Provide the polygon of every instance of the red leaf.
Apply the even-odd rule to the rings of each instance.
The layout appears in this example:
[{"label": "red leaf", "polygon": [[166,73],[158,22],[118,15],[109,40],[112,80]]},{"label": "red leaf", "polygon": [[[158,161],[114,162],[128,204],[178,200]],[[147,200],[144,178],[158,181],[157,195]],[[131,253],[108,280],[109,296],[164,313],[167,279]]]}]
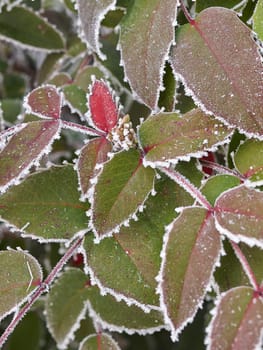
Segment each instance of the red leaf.
[{"label": "red leaf", "polygon": [[108,85],[105,82],[96,80],[93,84],[91,88],[91,92],[89,98],[89,106],[91,117],[93,124],[99,129],[107,133],[111,131],[113,127],[117,124],[118,116],[118,110],[116,104],[113,99],[111,92]]},{"label": "red leaf", "polygon": [[27,96],[25,100],[25,105],[27,112],[35,114],[42,118],[47,118],[58,119],[60,118],[61,102],[61,96],[59,92],[55,87],[50,85],[39,87],[35,89],[30,93]]}]

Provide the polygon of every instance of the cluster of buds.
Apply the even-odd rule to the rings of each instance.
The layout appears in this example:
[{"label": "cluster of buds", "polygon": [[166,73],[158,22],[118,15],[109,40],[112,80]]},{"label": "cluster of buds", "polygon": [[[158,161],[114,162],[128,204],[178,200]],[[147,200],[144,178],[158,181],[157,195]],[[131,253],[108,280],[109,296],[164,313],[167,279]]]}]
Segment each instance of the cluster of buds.
[{"label": "cluster of buds", "polygon": [[107,137],[112,143],[113,145],[113,149],[116,151],[122,149],[123,149],[127,150],[136,146],[137,144],[137,140],[135,132],[130,121],[130,119],[129,115],[125,115],[124,117],[119,119],[117,124],[109,133]]}]

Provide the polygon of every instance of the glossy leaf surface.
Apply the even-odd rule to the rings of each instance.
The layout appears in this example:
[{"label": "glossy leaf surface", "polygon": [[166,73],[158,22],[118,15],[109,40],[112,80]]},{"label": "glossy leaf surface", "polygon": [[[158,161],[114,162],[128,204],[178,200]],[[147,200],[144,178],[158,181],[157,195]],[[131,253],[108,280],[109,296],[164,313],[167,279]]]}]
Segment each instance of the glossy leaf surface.
[{"label": "glossy leaf surface", "polygon": [[144,0],[135,0],[129,8],[126,16],[121,23],[120,45],[122,60],[127,78],[132,88],[142,101],[152,109],[156,109],[160,90],[162,83],[162,75],[165,61],[167,58],[170,46],[174,39],[174,25],[176,17],[177,0],[154,0],[150,1]]},{"label": "glossy leaf surface", "polygon": [[87,219],[85,213],[89,205],[79,201],[79,193],[77,189],[77,176],[71,165],[61,167],[53,167],[47,170],[36,173],[30,176],[19,185],[14,187],[0,197],[0,215],[2,219],[29,235],[39,238],[40,240],[63,241],[70,239],[77,233],[87,229]]},{"label": "glossy leaf surface", "polygon": [[42,271],[40,265],[34,257],[21,250],[15,251],[16,250],[0,251],[0,320],[20,306],[29,295],[42,281]]},{"label": "glossy leaf surface", "polygon": [[43,155],[49,153],[52,144],[57,137],[60,129],[60,121],[51,121],[38,121],[25,124],[23,128],[11,137],[7,144],[0,154],[0,191],[5,191],[7,187],[17,183],[19,179],[25,176],[33,165],[38,165],[39,161]]},{"label": "glossy leaf surface", "polygon": [[215,204],[215,217],[218,230],[234,241],[237,242],[241,241],[246,243],[251,246],[256,245],[263,248],[263,193],[257,190],[252,189],[242,185],[240,186],[229,190],[223,193],[217,200]]},{"label": "glossy leaf surface", "polygon": [[[215,145],[223,142],[230,133],[225,126],[221,123],[206,115],[202,111],[195,109],[181,117],[175,113],[159,113],[148,118],[139,128],[139,143],[146,153],[145,161],[159,165],[165,165],[170,162],[175,163],[181,159],[189,159],[190,156],[200,157],[205,154],[205,150],[212,149]],[[191,142],[188,141],[190,137]]]},{"label": "glossy leaf surface", "polygon": [[263,325],[263,305],[262,298],[255,295],[252,288],[248,287],[237,287],[226,292],[221,299],[218,300],[216,309],[214,311],[214,315],[209,330],[207,341],[209,350],[216,349],[226,350],[231,348],[232,350],[249,349],[257,349],[261,340]]},{"label": "glossy leaf surface", "polygon": [[35,89],[27,95],[26,100],[26,105],[27,113],[32,113],[42,118],[60,119],[61,101],[61,96],[58,90],[54,86],[50,85],[39,87]]},{"label": "glossy leaf surface", "polygon": [[65,271],[54,284],[47,297],[45,307],[47,322],[48,327],[57,344],[60,349],[64,349],[66,348],[74,333],[79,326],[80,321],[85,315],[86,305],[85,307],[88,293],[87,281],[88,279],[86,275],[79,269],[70,268]]},{"label": "glossy leaf surface", "polygon": [[94,237],[91,235],[86,235],[84,244],[87,260],[87,269],[100,286],[102,290],[106,290],[110,293],[123,298],[128,298],[130,303],[138,303],[145,307],[149,305],[158,305],[159,301],[155,291],[157,285],[155,278],[158,273],[160,266],[160,254],[165,226],[175,218],[176,214],[174,210],[178,206],[188,205],[192,204],[192,198],[174,182],[167,177],[157,182],[155,189],[157,193],[155,196],[149,196],[146,202],[146,207],[144,211],[138,214],[138,221],[131,221],[129,227],[122,227],[119,234],[111,238],[106,238],[98,244],[93,243]]},{"label": "glossy leaf surface", "polygon": [[108,159],[107,154],[111,151],[112,147],[110,142],[106,138],[100,137],[102,138],[95,138],[91,140],[81,149],[78,160],[77,165],[77,169],[81,191],[83,196],[87,195],[88,190],[92,187],[90,180],[96,176],[99,172],[98,165],[103,163]]},{"label": "glossy leaf surface", "polygon": [[92,334],[90,335],[82,341],[80,345],[79,350],[97,350],[99,346],[101,350],[121,350],[121,349],[114,339],[108,334],[106,333],[101,333],[99,334]]},{"label": "glossy leaf surface", "polygon": [[140,154],[136,149],[130,149],[129,151],[125,151],[118,153],[109,161],[104,165],[103,169],[98,178],[98,182],[95,186],[94,193],[94,198],[92,204],[92,211],[91,216],[93,227],[97,237],[101,237],[109,234],[116,230],[136,212],[143,204],[148,195],[152,189],[155,173],[152,169],[143,167]]},{"label": "glossy leaf surface", "polygon": [[165,313],[166,322],[169,324],[172,330],[172,340],[178,339],[178,335],[187,324],[192,321],[198,309],[202,304],[205,294],[211,283],[211,279],[215,266],[219,259],[221,247],[220,236],[215,228],[213,216],[205,209],[197,207],[185,209],[175,221],[168,226],[164,241],[164,247],[161,255],[163,259],[160,273],[158,278],[160,282],[158,289],[160,294],[161,305]]},{"label": "glossy leaf surface", "polygon": [[191,24],[185,25],[179,29],[175,47],[172,54],[172,64],[175,71],[183,80],[185,85],[191,90],[198,105],[224,120],[228,124],[236,127],[248,134],[263,137],[263,83],[262,74],[263,68],[257,44],[252,38],[251,30],[239,20],[235,12],[224,8],[212,7],[201,12]]},{"label": "glossy leaf surface", "polygon": [[6,8],[0,12],[0,37],[5,40],[11,42],[15,41],[17,44],[28,48],[29,47],[40,50],[55,51],[60,51],[64,49],[64,41],[62,35],[50,24],[35,12],[24,7],[13,7],[10,12]]},{"label": "glossy leaf surface", "polygon": [[111,92],[107,84],[102,81],[96,80],[92,85],[89,97],[89,109],[92,121],[97,128],[108,133],[112,130],[113,127],[117,124],[118,116],[118,109],[114,100]]}]

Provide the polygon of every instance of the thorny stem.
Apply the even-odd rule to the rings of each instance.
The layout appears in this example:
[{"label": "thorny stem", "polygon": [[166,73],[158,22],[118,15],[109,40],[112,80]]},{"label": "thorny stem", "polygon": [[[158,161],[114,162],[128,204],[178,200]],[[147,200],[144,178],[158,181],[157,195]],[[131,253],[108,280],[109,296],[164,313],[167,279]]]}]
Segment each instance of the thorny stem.
[{"label": "thorny stem", "polygon": [[234,242],[230,240],[230,243],[233,249],[243,268],[243,269],[247,276],[251,284],[255,291],[259,292],[260,291],[260,287],[256,279],[255,275],[248,262],[245,256],[240,248],[237,243]]},{"label": "thorny stem", "polygon": [[180,5],[183,12],[186,18],[189,23],[189,24],[193,25],[195,24],[195,20],[192,18],[185,5],[183,0],[180,0]]},{"label": "thorny stem", "polygon": [[0,338],[0,348],[1,348],[15,328],[19,322],[20,322],[27,312],[43,293],[47,291],[52,283],[55,279],[63,267],[72,256],[76,250],[81,244],[83,240],[83,236],[74,242],[63,256],[56,265],[44,281],[40,283],[33,293],[29,298],[26,304],[20,309],[4,332]]},{"label": "thorny stem", "polygon": [[64,121],[63,119],[62,124],[62,126],[69,129],[93,136],[100,136],[105,137],[106,135],[107,134],[103,132],[92,128],[90,128],[84,125],[79,124],[72,122]]},{"label": "thorny stem", "polygon": [[177,184],[184,188],[190,195],[200,203],[203,207],[212,212],[213,211],[213,207],[212,206],[200,191],[186,178],[181,174],[175,170],[168,168],[162,167],[158,168],[164,173],[174,180]]},{"label": "thorny stem", "polygon": [[220,173],[225,174],[232,175],[238,177],[241,181],[245,181],[246,179],[246,177],[238,172],[238,171],[230,169],[220,164],[206,160],[204,160],[200,159],[200,163],[206,167],[207,167],[216,171]]}]

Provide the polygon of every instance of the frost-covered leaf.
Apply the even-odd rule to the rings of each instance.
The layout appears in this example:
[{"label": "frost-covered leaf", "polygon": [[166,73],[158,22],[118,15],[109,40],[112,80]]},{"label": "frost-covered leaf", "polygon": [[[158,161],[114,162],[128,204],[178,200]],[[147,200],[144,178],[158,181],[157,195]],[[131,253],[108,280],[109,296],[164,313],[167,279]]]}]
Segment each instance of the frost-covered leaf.
[{"label": "frost-covered leaf", "polygon": [[0,39],[10,42],[14,42],[26,48],[33,48],[37,50],[60,51],[64,49],[64,40],[61,33],[59,32],[41,16],[28,8],[18,6],[13,8],[9,12],[5,7],[0,14]]},{"label": "frost-covered leaf", "polygon": [[263,192],[241,185],[241,186],[229,190],[220,195],[215,204],[215,216],[217,229],[232,240],[236,242],[244,242],[251,246],[257,245],[262,248],[263,246]]},{"label": "frost-covered leaf", "polygon": [[104,54],[100,51],[99,34],[100,26],[101,22],[107,13],[109,11],[115,9],[116,0],[102,0],[98,1],[90,0],[77,0],[78,10],[80,20],[81,24],[81,28],[83,32],[83,35],[89,47],[90,47],[101,57],[99,58],[105,59]]},{"label": "frost-covered leaf", "polygon": [[26,299],[31,293],[42,281],[42,271],[40,265],[34,257],[23,251],[8,250],[8,251],[0,251],[0,319],[18,308]]},{"label": "frost-covered leaf", "polygon": [[263,0],[258,0],[253,16],[253,29],[257,34],[259,39],[263,41]]},{"label": "frost-covered leaf", "polygon": [[87,98],[86,94],[84,90],[78,86],[74,84],[64,86],[63,90],[65,101],[70,107],[73,112],[77,112],[80,116],[83,116],[87,111]]},{"label": "frost-covered leaf", "polygon": [[263,134],[263,81],[262,77],[263,69],[259,49],[251,34],[251,30],[239,19],[234,11],[218,7],[211,7],[201,12],[192,23],[180,27],[177,34],[176,45],[173,51],[171,60],[174,70],[183,81],[186,87],[191,91],[196,102],[202,109],[211,112],[229,125],[234,126],[249,135],[255,135],[262,138]]},{"label": "frost-covered leaf", "polygon": [[217,144],[223,143],[226,138],[230,135],[230,131],[218,121],[208,116],[198,109],[195,109],[182,116],[175,113],[159,113],[148,118],[139,128],[139,143],[146,153],[144,160],[147,164],[148,161],[150,165],[166,165],[170,162],[176,163],[180,160],[188,160],[190,156],[200,157],[206,153],[206,150],[214,149]]},{"label": "frost-covered leaf", "polygon": [[49,153],[52,144],[58,136],[60,129],[60,121],[47,120],[45,121],[38,121],[25,124],[22,129],[12,136],[7,144],[0,154],[0,192],[5,191],[7,187],[17,183],[21,178],[27,174],[30,168],[34,165],[38,165],[39,161],[43,155]]},{"label": "frost-covered leaf", "polygon": [[80,186],[82,194],[85,197],[88,191],[92,185],[90,180],[96,176],[99,172],[98,165],[102,165],[107,159],[107,155],[112,149],[111,143],[104,137],[96,138],[89,141],[80,151],[80,152],[77,164],[77,169]]},{"label": "frost-covered leaf", "polygon": [[238,149],[234,156],[234,162],[236,169],[253,183],[253,185],[263,185],[263,141],[256,140],[254,139],[250,139],[241,144]]},{"label": "frost-covered leaf", "polygon": [[126,302],[122,301],[118,302],[112,296],[108,295],[102,296],[97,287],[93,286],[88,288],[89,296],[88,294],[89,305],[88,307],[90,316],[92,317],[94,321],[101,325],[103,329],[107,329],[111,331],[122,332],[124,331],[129,334],[137,333],[142,335],[149,334],[164,328],[164,323],[162,313],[156,310],[153,310],[148,313],[146,313],[140,308],[134,305],[128,306]]},{"label": "frost-covered leaf", "polygon": [[89,103],[88,101],[90,116],[91,120],[95,127],[107,133],[111,131],[114,126],[116,126],[118,118],[118,109],[112,95],[111,91],[109,87],[105,82],[101,81],[95,80],[92,86],[91,85],[91,90],[89,96]]},{"label": "frost-covered leaf", "polygon": [[128,8],[126,16],[121,23],[120,45],[122,60],[127,78],[132,88],[138,97],[148,106],[152,109],[156,109],[160,90],[162,83],[162,77],[165,61],[167,58],[171,44],[174,40],[174,28],[176,17],[176,13],[177,1],[173,0],[135,0],[132,5]]},{"label": "frost-covered leaf", "polygon": [[85,91],[88,92],[88,88],[92,83],[92,77],[95,76],[97,80],[98,79],[102,79],[104,76],[103,72],[97,67],[95,66],[88,66],[78,71],[74,80],[74,84],[75,84],[80,87]]},{"label": "frost-covered leaf", "polygon": [[31,113],[43,118],[59,119],[61,110],[61,96],[58,90],[55,86],[50,85],[46,85],[37,88],[32,91],[26,96],[25,100],[25,104],[26,112],[30,114]]},{"label": "frost-covered leaf", "polygon": [[165,177],[155,184],[156,195],[148,198],[146,202],[146,207],[144,211],[138,214],[138,221],[131,221],[129,227],[122,227],[119,234],[103,240],[98,244],[93,243],[94,237],[90,235],[85,237],[84,246],[86,258],[86,272],[90,273],[92,281],[96,282],[103,291],[106,291],[117,297],[138,305],[145,309],[151,306],[159,306],[159,299],[155,292],[156,286],[156,282],[155,277],[158,273],[160,266],[160,254],[164,230],[164,226],[173,220],[177,214],[174,211],[176,207],[181,206],[190,205],[193,201],[191,197],[173,181]]},{"label": "frost-covered leaf", "polygon": [[155,173],[153,169],[145,168],[142,163],[140,152],[134,149],[127,151],[123,151],[117,154],[109,161],[105,164],[98,178],[98,182],[95,186],[91,214],[92,225],[97,238],[101,238],[114,232],[118,231],[119,227],[132,217],[135,212],[142,208],[145,200],[153,188],[153,184]]},{"label": "frost-covered leaf", "polygon": [[214,316],[209,327],[207,341],[209,350],[219,349],[226,350],[230,349],[234,350],[249,349],[260,349],[262,344],[263,314],[263,304],[262,297],[260,297],[249,287],[237,287],[226,292],[223,296],[218,299],[216,307],[214,311]]},{"label": "frost-covered leaf", "polygon": [[87,276],[80,269],[74,268],[70,268],[65,271],[57,280],[47,295],[45,308],[48,327],[57,344],[59,349],[66,349],[69,342],[74,336],[74,332],[79,328],[81,319],[85,317],[89,285]]},{"label": "frost-covered leaf", "polygon": [[102,333],[98,334],[92,334],[87,337],[82,341],[80,345],[79,350],[98,350],[98,348],[101,350],[121,350],[117,343],[116,342],[109,334],[105,333]]},{"label": "frost-covered leaf", "polygon": [[160,108],[165,110],[166,112],[170,112],[174,110],[174,108],[176,101],[176,84],[173,72],[172,71],[170,64],[166,64],[163,79],[163,86],[164,90],[161,90],[158,104]]},{"label": "frost-covered leaf", "polygon": [[186,325],[188,323],[192,321],[198,309],[202,304],[206,292],[211,284],[211,278],[214,270],[219,258],[221,247],[220,236],[215,227],[213,216],[205,209],[199,207],[185,208],[178,218],[168,226],[164,239],[164,243],[163,250],[161,255],[163,259],[160,273],[158,277],[159,283],[158,290],[160,294],[161,305],[165,313],[166,322],[170,325],[172,332],[172,337],[173,341],[177,340],[179,334]]},{"label": "frost-covered leaf", "polygon": [[205,196],[207,198],[211,205],[214,205],[215,201],[220,194],[225,191],[233,187],[240,185],[240,179],[236,177],[231,175],[227,175],[219,174],[220,175],[213,176],[208,178],[208,179],[202,188],[201,191]]},{"label": "frost-covered leaf", "polygon": [[78,183],[76,173],[70,165],[61,167],[54,167],[31,175],[19,185],[13,187],[6,193],[0,197],[0,215],[3,220],[8,222],[26,234],[37,238],[42,241],[50,240],[51,241],[65,241],[71,239],[74,235],[87,229],[87,218],[85,213],[88,208],[88,205],[79,201]]}]

